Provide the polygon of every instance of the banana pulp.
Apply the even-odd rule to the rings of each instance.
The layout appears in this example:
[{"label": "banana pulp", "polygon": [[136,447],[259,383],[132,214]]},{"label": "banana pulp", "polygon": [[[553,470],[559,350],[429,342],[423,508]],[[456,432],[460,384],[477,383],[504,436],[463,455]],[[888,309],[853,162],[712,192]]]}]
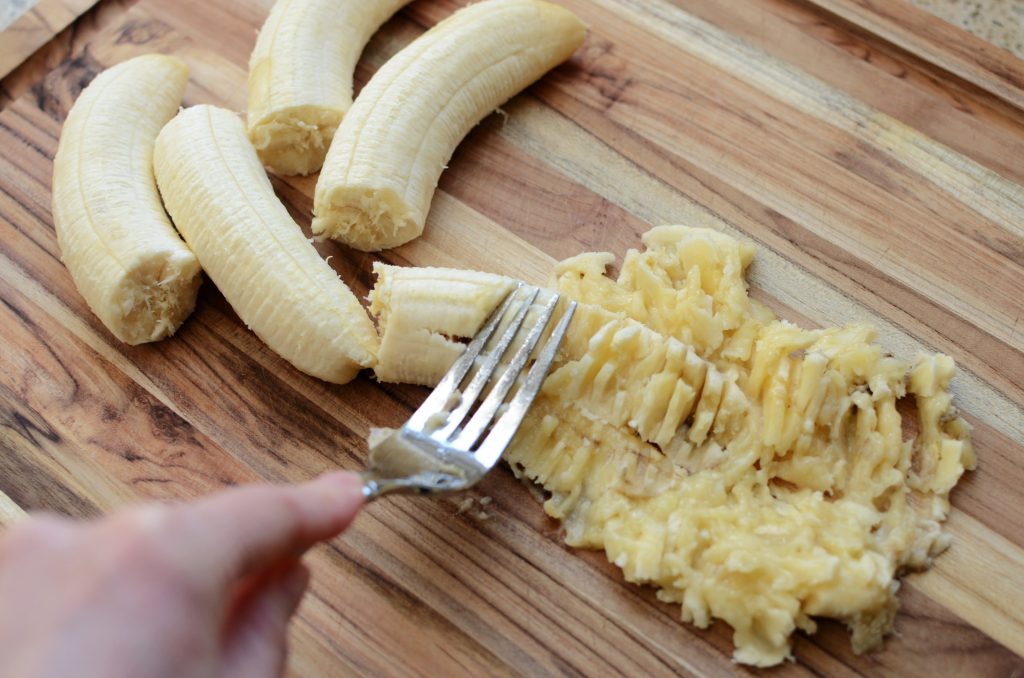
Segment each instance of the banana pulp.
[{"label": "banana pulp", "polygon": [[[797,629],[814,633],[816,615],[846,622],[857,653],[877,646],[894,621],[899,574],[924,567],[950,543],[939,527],[949,511],[949,491],[975,462],[968,426],[958,415],[948,390],[955,366],[946,355],[923,355],[910,362],[885,355],[868,325],[806,330],[779,319],[748,296],[744,273],[755,252],[752,246],[711,230],[666,226],[645,234],[646,251],[629,251],[616,281],[604,276],[612,255],[584,254],[559,264],[554,274],[557,290],[580,304],[555,367],[505,458],[517,473],[538,483],[550,494],[544,509],[564,522],[569,545],[604,550],[629,581],[656,585],[660,599],[681,604],[683,618],[703,628],[720,618],[734,628],[735,660],[759,666],[775,665],[790,656],[790,636]],[[403,337],[402,352],[416,353],[416,363],[388,364],[400,354],[381,354],[377,375],[432,385],[462,351],[458,338],[472,335],[495,305],[502,278],[482,277],[474,297],[472,274],[444,270],[379,268],[373,299],[385,343],[393,326]],[[897,402],[910,395],[916,401],[917,437],[907,437]],[[432,306],[434,298],[467,302]]]}]

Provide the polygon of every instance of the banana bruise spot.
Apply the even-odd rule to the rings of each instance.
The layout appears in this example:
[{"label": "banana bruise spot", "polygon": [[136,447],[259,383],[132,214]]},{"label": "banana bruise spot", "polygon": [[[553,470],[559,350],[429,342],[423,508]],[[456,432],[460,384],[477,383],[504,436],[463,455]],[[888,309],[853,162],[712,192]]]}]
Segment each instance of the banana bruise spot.
[{"label": "banana bruise spot", "polygon": [[180,107],[188,77],[188,68],[180,59],[161,55],[143,55],[117,65],[99,74],[77,99],[64,124],[53,168],[52,213],[62,258],[85,302],[115,337],[128,344],[150,343],[172,335],[192,312],[202,278],[198,260],[181,239],[164,211],[153,173],[153,149],[158,132]]},{"label": "banana bruise spot", "polygon": [[438,180],[458,143],[483,117],[572,54],[585,38],[585,27],[575,15],[561,7],[539,0],[486,0],[458,10],[391,58],[371,79],[343,119],[328,153],[315,190],[313,231],[367,252],[394,247],[420,236]]},{"label": "banana bruise spot", "polygon": [[276,195],[268,177],[246,135],[244,125],[234,113],[211,106],[198,106],[181,111],[162,131],[156,141],[155,162],[157,180],[169,212],[209,276],[246,325],[272,349],[304,373],[335,383],[347,383],[362,369],[375,365],[378,340],[373,324],[361,303],[310,243]]}]

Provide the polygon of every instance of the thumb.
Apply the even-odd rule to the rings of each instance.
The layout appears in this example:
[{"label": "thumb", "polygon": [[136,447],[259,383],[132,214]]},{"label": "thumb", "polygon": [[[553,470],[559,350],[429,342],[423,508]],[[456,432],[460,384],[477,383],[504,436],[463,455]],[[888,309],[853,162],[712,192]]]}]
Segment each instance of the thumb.
[{"label": "thumb", "polygon": [[287,654],[287,631],[289,621],[296,611],[308,588],[310,573],[305,565],[299,562],[283,572],[264,581],[256,588],[250,591],[235,614],[234,623],[225,640],[224,657],[224,675],[230,678],[276,678],[282,674]]}]

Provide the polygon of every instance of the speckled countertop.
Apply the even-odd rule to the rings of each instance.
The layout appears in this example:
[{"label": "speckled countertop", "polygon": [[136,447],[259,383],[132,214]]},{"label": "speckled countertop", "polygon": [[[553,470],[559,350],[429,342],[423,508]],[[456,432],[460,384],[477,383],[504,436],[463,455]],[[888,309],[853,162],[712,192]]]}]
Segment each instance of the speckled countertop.
[{"label": "speckled countertop", "polygon": [[1009,50],[1024,59],[1024,0],[910,0],[916,5],[998,46]]}]

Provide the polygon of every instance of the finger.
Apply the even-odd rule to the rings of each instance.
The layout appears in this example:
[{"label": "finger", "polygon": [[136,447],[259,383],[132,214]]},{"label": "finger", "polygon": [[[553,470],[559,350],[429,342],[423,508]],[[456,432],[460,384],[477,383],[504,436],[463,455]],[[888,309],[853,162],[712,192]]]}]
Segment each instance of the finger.
[{"label": "finger", "polygon": [[306,484],[294,486],[253,486],[231,490],[209,498],[184,509],[182,543],[177,545],[189,560],[190,569],[200,578],[216,586],[221,586],[269,566],[283,559],[297,557],[315,543],[335,536],[346,528],[363,505],[362,484],[358,476],[351,473],[332,473]]},{"label": "finger", "polygon": [[287,653],[287,631],[289,621],[297,609],[308,587],[310,576],[309,570],[302,563],[297,563],[283,573],[265,580],[256,588],[250,591],[233,618],[232,626],[225,637],[224,658],[224,675],[231,677],[247,678],[276,677],[282,674]]}]

